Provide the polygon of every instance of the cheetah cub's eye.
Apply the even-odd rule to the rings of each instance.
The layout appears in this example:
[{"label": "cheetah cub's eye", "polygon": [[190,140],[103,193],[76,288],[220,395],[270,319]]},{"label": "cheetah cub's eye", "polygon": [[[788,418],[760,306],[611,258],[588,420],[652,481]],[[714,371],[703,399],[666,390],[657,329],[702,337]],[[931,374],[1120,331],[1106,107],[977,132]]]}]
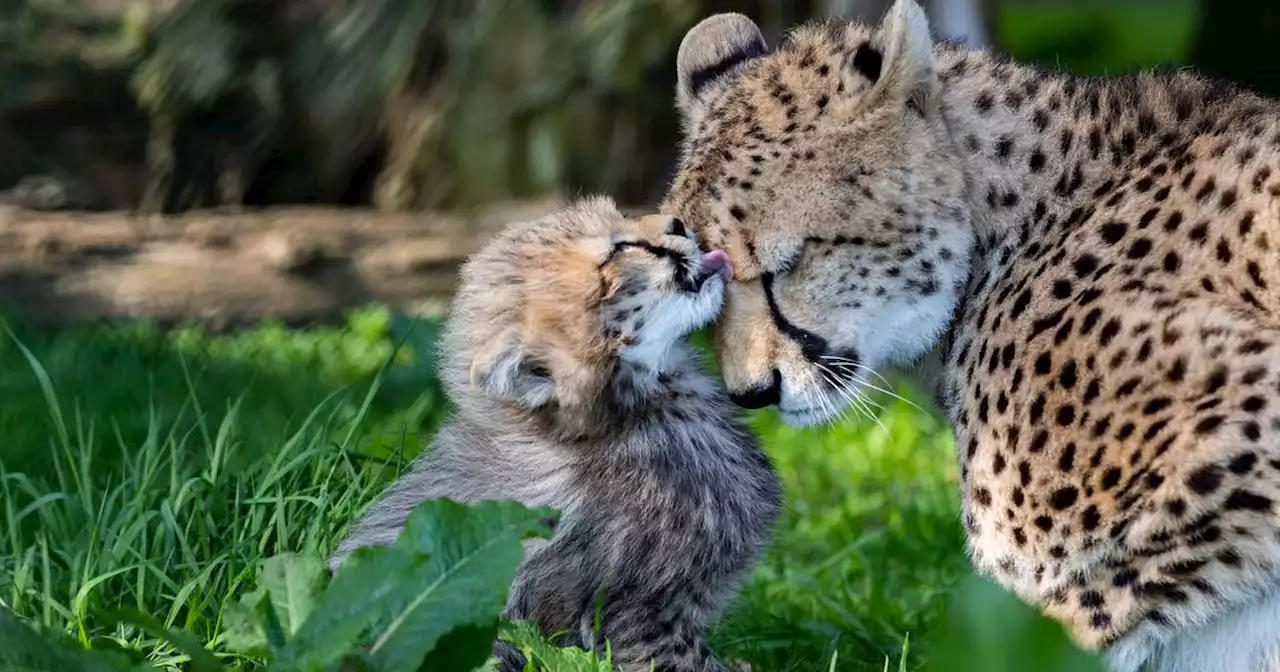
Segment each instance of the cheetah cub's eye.
[{"label": "cheetah cub's eye", "polygon": [[684,223],[680,219],[672,217],[665,232],[666,235],[669,235],[683,237],[688,237],[688,232]]}]

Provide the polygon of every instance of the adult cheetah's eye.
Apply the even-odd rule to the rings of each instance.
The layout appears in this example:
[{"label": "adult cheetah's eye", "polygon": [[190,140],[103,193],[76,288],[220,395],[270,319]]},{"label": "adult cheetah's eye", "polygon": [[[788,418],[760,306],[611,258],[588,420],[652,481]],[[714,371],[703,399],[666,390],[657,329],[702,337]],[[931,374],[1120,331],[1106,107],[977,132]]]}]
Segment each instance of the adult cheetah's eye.
[{"label": "adult cheetah's eye", "polygon": [[667,227],[666,235],[670,235],[684,237],[688,237],[688,231],[684,223],[679,218],[672,217]]}]

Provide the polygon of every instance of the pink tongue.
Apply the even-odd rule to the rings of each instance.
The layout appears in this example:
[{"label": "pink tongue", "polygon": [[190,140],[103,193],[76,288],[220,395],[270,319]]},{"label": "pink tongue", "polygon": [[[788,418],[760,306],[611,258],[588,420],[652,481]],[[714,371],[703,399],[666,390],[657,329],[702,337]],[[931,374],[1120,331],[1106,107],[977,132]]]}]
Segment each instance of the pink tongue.
[{"label": "pink tongue", "polygon": [[720,250],[712,250],[704,255],[701,259],[699,265],[701,270],[705,272],[716,272],[726,281],[732,280],[733,276],[733,271],[731,262],[727,254]]}]

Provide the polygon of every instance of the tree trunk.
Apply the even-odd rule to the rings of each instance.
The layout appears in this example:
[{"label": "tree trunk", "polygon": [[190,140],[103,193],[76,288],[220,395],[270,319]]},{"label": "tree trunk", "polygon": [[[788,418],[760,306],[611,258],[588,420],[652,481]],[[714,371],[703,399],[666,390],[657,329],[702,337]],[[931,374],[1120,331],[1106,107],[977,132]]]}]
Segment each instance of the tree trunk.
[{"label": "tree trunk", "polygon": [[1255,0],[1202,0],[1199,32],[1193,52],[1192,61],[1196,68],[1207,75],[1235,82],[1264,95],[1280,97],[1280,49],[1276,46],[1280,36],[1280,4]]},{"label": "tree trunk", "polygon": [[196,211],[172,217],[148,217],[114,213],[43,213],[13,208],[0,209],[0,301],[15,306],[24,320],[39,327],[114,318],[149,318],[165,324],[195,319],[217,329],[273,318],[292,324],[325,319],[367,302],[379,302],[405,310],[427,301],[446,301],[454,291],[458,266],[508,222],[536,218],[560,206],[558,198],[537,202],[508,204],[473,214],[379,214],[372,211],[292,207],[233,214]]}]

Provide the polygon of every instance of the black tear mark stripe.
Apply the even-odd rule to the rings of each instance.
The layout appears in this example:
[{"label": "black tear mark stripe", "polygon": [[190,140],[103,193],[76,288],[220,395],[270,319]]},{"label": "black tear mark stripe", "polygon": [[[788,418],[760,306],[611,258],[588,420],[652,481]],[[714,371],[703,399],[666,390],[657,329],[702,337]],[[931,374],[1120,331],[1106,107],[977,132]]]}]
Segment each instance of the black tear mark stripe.
[{"label": "black tear mark stripe", "polygon": [[620,241],[614,245],[607,258],[600,263],[601,267],[613,260],[615,256],[625,249],[634,248],[641,249],[655,256],[673,260],[682,266],[687,265],[686,255],[672,249],[652,244],[645,241]]},{"label": "black tear mark stripe", "polygon": [[761,274],[761,281],[771,318],[776,326],[785,336],[798,344],[804,357],[811,362],[821,364],[821,357],[828,351],[828,344],[825,339],[809,331],[794,325],[783,315],[778,306],[773,291],[774,274],[770,273]]},{"label": "black tear mark stripe", "polygon": [[767,55],[768,51],[766,45],[757,39],[743,46],[741,49],[730,54],[716,63],[692,72],[689,77],[689,88],[692,95],[696,96],[707,86],[724,75],[728,71],[741,63]]},{"label": "black tear mark stripe", "polygon": [[686,289],[695,284],[688,257],[684,254],[672,249],[652,244],[645,241],[622,241],[615,244],[606,258],[599,264],[598,268],[602,268],[613,260],[616,255],[627,249],[641,249],[659,258],[670,260],[675,264],[676,280],[681,287]]}]

